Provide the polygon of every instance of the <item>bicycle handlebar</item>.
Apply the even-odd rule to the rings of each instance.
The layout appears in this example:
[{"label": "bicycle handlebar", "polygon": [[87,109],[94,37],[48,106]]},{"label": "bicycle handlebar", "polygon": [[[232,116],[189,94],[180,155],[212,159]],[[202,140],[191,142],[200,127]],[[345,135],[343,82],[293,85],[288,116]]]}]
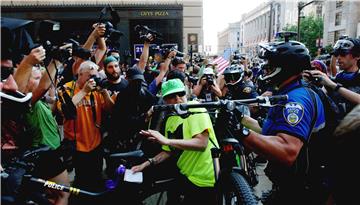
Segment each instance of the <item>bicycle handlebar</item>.
[{"label": "bicycle handlebar", "polygon": [[185,111],[191,108],[224,108],[228,110],[234,110],[236,105],[246,104],[257,103],[261,106],[265,107],[269,107],[274,103],[280,101],[287,100],[289,96],[285,95],[276,95],[274,96],[259,96],[256,98],[249,99],[235,100],[222,100],[214,102],[209,102],[194,104],[189,104],[185,103],[181,104],[165,105],[155,105],[153,109],[154,109],[154,112],[165,111],[175,111],[181,114],[181,111]]},{"label": "bicycle handlebar", "polygon": [[29,179],[30,182],[32,182],[43,185],[43,187],[49,188],[55,190],[67,192],[71,194],[77,195],[81,194],[91,196],[100,196],[110,191],[108,190],[101,192],[91,192],[68,186],[63,185],[55,183],[56,182],[49,181],[39,178],[32,177],[31,175],[24,175],[24,177]]}]

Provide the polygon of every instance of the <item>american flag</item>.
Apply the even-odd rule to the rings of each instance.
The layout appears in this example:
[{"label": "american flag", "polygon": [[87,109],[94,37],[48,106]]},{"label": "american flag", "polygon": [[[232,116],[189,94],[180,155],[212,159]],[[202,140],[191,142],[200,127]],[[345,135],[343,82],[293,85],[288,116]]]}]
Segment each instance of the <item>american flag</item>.
[{"label": "american flag", "polygon": [[217,75],[221,75],[226,68],[230,65],[230,58],[231,52],[231,48],[228,48],[224,50],[224,54],[221,56],[220,56],[213,60],[212,64],[217,64]]}]

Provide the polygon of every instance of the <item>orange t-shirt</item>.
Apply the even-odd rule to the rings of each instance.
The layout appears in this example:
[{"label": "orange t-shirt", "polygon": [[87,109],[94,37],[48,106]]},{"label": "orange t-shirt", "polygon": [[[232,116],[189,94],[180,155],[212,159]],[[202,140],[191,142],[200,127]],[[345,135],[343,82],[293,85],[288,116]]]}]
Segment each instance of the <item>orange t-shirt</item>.
[{"label": "orange t-shirt", "polygon": [[[64,136],[68,139],[73,140],[75,136],[73,132],[76,132],[76,138],[77,150],[83,152],[89,152],[98,147],[101,142],[101,135],[99,127],[101,123],[101,118],[105,103],[103,96],[97,91],[93,91],[95,105],[96,115],[96,124],[94,121],[93,113],[91,105],[90,97],[90,93],[85,96],[77,106],[76,104],[77,112],[77,117],[75,121],[75,130],[74,127],[74,120],[64,120]],[[67,87],[66,92],[72,97],[81,90],[78,87],[74,87],[73,81],[72,82],[66,83],[64,87]],[[73,87],[76,88],[72,91]]]}]

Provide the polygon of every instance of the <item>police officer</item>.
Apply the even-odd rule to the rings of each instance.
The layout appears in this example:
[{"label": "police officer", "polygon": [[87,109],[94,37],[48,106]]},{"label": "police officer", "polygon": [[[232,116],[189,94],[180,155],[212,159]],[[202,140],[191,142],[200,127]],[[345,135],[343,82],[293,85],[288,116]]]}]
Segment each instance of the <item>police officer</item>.
[{"label": "police officer", "polygon": [[234,64],[225,69],[224,73],[223,73],[225,81],[225,86],[223,90],[224,91],[223,96],[228,99],[238,100],[241,99],[245,99],[256,98],[258,95],[254,86],[250,81],[245,81],[244,78],[244,70],[240,65]]},{"label": "police officer", "polygon": [[306,163],[301,159],[306,159],[306,149],[309,137],[313,130],[318,130],[324,126],[324,109],[319,97],[313,92],[305,88],[301,80],[301,74],[303,70],[310,67],[310,58],[308,49],[301,43],[287,39],[283,42],[259,45],[262,49],[258,56],[268,61],[270,71],[264,76],[260,76],[259,79],[265,82],[269,86],[276,86],[275,95],[288,95],[288,100],[279,103],[283,106],[277,106],[269,109],[268,116],[265,121],[263,127],[260,127],[256,120],[247,116],[243,117],[240,122],[251,130],[246,134],[242,134],[244,144],[258,154],[263,156],[269,160],[266,170],[267,175],[273,184],[273,193],[262,203],[266,204],[308,204],[313,203],[314,196],[309,196],[304,186],[304,181],[300,176],[305,173],[306,168]]}]

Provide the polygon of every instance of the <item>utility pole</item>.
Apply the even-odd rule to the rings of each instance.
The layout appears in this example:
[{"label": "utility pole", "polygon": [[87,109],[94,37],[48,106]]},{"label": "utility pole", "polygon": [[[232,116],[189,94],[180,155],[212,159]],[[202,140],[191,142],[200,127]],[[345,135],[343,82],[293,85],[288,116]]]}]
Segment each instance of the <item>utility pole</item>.
[{"label": "utility pole", "polygon": [[273,3],[271,0],[270,4],[270,8],[269,23],[269,30],[268,34],[269,32],[268,37],[268,42],[272,41],[271,40],[271,36],[272,26],[272,13],[273,7]]},{"label": "utility pole", "polygon": [[301,13],[301,10],[307,6],[315,2],[322,2],[322,0],[315,0],[311,1],[307,3],[301,2],[302,1],[298,2],[298,15],[297,30],[297,41],[301,42],[299,41],[301,40],[300,33],[300,25],[301,15],[300,17]]}]

